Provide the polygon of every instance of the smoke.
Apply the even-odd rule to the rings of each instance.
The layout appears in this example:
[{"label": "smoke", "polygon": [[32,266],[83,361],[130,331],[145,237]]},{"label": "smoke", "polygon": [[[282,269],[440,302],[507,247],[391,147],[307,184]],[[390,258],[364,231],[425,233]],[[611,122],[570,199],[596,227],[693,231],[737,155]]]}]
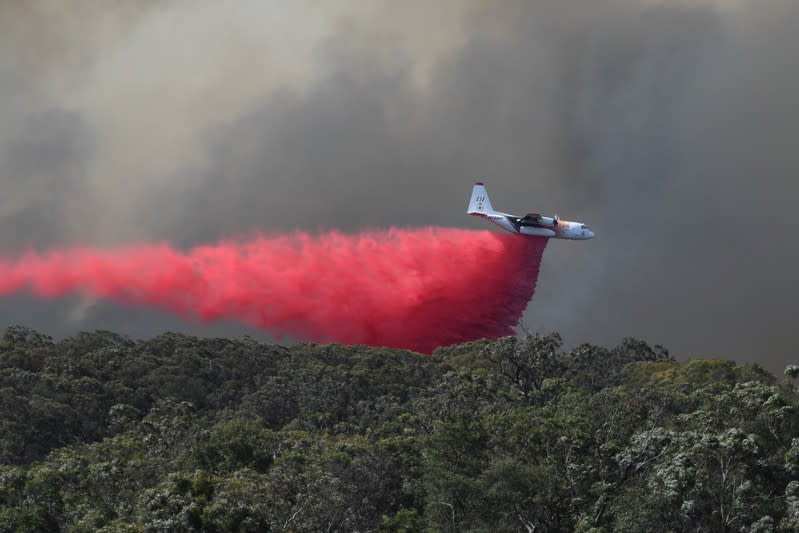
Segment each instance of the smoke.
[{"label": "smoke", "polygon": [[49,299],[76,292],[133,306],[157,307],[186,318],[206,321],[233,318],[266,330],[279,337],[287,335],[301,339],[398,347],[430,354],[435,347],[482,338],[510,335],[533,294],[546,239],[519,237],[488,232],[438,228],[412,230],[393,229],[355,234],[328,233],[313,236],[305,233],[199,246],[182,253],[167,245],[140,245],[111,250],[71,248],[39,254],[31,252],[17,259],[0,262],[0,294],[7,295],[24,291]]},{"label": "smoke", "polygon": [[[252,231],[341,230],[350,232],[391,225],[484,227],[463,214],[473,180],[486,181],[495,206],[507,212],[541,212],[591,224],[598,238],[584,243],[553,242],[542,267],[540,291],[522,319],[529,330],[561,332],[569,343],[613,344],[629,334],[668,346],[676,356],[719,356],[762,362],[778,370],[795,357],[792,327],[799,287],[792,282],[799,258],[791,244],[799,228],[793,204],[798,195],[799,69],[795,68],[799,3],[789,0],[443,1],[439,2],[360,0],[336,2],[240,0],[234,6],[210,0],[161,0],[127,2],[33,0],[0,5],[0,249],[87,244],[116,247],[131,242],[166,241],[184,249]],[[99,303],[72,313],[70,298],[43,310],[22,297],[0,303],[0,319],[6,323],[24,322],[58,336],[98,327],[149,336],[169,327],[197,333],[254,333],[230,324],[201,328],[157,314]]]}]

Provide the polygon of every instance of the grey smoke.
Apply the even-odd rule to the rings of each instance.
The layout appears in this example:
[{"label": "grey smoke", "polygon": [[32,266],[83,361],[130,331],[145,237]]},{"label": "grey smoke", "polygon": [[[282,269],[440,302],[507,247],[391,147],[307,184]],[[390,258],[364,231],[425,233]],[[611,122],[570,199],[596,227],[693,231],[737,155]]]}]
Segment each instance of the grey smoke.
[{"label": "grey smoke", "polygon": [[[776,370],[795,359],[791,328],[799,295],[796,202],[799,191],[797,32],[799,3],[784,1],[590,1],[293,3],[182,1],[115,4],[82,0],[68,10],[46,0],[0,5],[0,244],[5,251],[73,243],[110,245],[139,240],[167,240],[181,247],[257,231],[435,225],[483,228],[463,213],[473,179],[485,180],[495,205],[511,212],[544,211],[592,224],[598,237],[586,243],[553,242],[548,245],[536,295],[523,323],[532,331],[560,330],[570,344],[589,342],[611,345],[628,335],[668,346],[677,356],[717,356],[761,363]],[[170,328],[204,334],[263,334],[232,323],[201,327],[154,312],[74,299],[44,304],[20,297],[0,303],[1,323],[23,322],[57,336],[99,327],[141,336]]]}]

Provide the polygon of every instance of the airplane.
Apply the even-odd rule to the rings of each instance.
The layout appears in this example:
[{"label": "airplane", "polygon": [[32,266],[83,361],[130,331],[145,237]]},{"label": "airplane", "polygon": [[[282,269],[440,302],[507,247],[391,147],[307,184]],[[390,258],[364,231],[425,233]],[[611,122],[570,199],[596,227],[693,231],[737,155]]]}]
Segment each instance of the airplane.
[{"label": "airplane", "polygon": [[521,217],[493,210],[486,188],[482,182],[476,182],[473,188],[471,199],[467,210],[468,214],[484,218],[510,232],[526,235],[575,240],[585,240],[593,238],[594,234],[587,225],[577,222],[572,222],[559,219],[557,215],[553,217],[543,216],[537,213],[530,213]]}]

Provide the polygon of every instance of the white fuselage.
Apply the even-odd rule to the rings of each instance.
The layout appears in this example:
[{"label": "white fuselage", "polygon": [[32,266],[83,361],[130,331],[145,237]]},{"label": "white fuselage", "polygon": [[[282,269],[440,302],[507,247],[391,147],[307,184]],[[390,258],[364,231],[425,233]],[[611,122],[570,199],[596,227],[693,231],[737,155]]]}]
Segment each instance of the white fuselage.
[{"label": "white fuselage", "polygon": [[561,220],[556,217],[549,217],[531,213],[523,217],[513,215],[493,210],[484,185],[479,182],[474,186],[470,203],[466,213],[484,218],[510,232],[526,235],[575,240],[584,240],[593,238],[594,234],[587,225],[577,222]]},{"label": "white fuselage", "polygon": [[594,233],[582,223],[562,220],[549,217],[541,217],[543,224],[534,226],[526,225],[519,226],[513,222],[520,217],[495,212],[490,214],[470,213],[470,214],[484,218],[510,232],[525,235],[532,235],[553,238],[576,240],[584,240],[594,238]]}]

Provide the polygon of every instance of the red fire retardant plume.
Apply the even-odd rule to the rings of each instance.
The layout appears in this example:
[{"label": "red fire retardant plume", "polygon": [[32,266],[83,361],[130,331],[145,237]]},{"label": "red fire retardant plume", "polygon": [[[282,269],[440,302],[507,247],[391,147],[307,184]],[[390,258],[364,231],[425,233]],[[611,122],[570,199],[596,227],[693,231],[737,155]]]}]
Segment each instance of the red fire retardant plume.
[{"label": "red fire retardant plume", "polygon": [[437,347],[486,337],[491,338],[511,334],[534,291],[546,239],[480,231],[442,228],[372,230],[352,235],[334,232],[315,235],[300,233],[199,246],[182,253],[165,244],[127,246],[115,249],[67,248],[40,254],[30,252],[14,260],[0,260],[0,295],[27,291],[45,299],[72,293],[81,293],[130,305],[160,307],[184,317],[207,321],[233,318],[267,330],[279,337],[286,335],[305,340],[398,347],[429,353]]}]

